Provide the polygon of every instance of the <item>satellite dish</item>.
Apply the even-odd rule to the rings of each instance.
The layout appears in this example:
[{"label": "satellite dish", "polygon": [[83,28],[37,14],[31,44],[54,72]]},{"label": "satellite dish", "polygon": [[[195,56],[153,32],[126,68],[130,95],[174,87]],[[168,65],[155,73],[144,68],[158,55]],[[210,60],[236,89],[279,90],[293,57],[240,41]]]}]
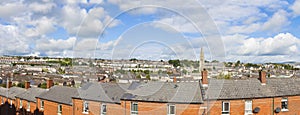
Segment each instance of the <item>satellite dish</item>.
[{"label": "satellite dish", "polygon": [[281,109],[282,108],[278,107],[275,109],[275,113],[279,113],[281,110]]},{"label": "satellite dish", "polygon": [[258,113],[260,110],[259,106],[258,108],[257,106],[253,111],[253,113]]}]

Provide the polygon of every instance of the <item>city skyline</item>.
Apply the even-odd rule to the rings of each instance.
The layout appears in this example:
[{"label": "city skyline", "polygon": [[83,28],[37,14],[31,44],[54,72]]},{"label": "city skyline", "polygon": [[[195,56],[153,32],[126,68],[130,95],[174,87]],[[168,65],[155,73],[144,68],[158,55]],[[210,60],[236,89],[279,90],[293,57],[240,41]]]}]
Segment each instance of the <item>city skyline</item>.
[{"label": "city skyline", "polygon": [[[0,8],[0,27],[1,46],[0,55],[18,55],[25,56],[29,55],[38,56],[61,57],[92,57],[108,59],[127,59],[134,58],[151,60],[168,59],[184,59],[199,60],[200,48],[203,47],[205,54],[207,60],[235,61],[240,60],[244,62],[264,63],[273,62],[282,62],[295,61],[300,62],[299,58],[300,42],[299,26],[300,22],[300,0],[294,0],[283,1],[279,0],[274,1],[268,0],[263,2],[259,1],[224,1],[224,2],[200,0],[200,1],[191,0],[186,3],[182,3],[182,1],[136,1],[108,0],[104,1],[100,0],[61,1],[57,0],[29,1],[2,1]],[[219,36],[223,46],[215,46],[210,41],[212,29]],[[200,17],[197,23],[188,19],[189,15],[194,15]],[[205,25],[207,20],[212,21],[214,25]],[[198,2],[195,6],[188,3]],[[184,13],[176,12],[177,11],[189,11]],[[213,29],[208,28],[214,26],[218,29]],[[203,25],[199,29],[196,25]],[[222,51],[214,51],[214,49]]]}]

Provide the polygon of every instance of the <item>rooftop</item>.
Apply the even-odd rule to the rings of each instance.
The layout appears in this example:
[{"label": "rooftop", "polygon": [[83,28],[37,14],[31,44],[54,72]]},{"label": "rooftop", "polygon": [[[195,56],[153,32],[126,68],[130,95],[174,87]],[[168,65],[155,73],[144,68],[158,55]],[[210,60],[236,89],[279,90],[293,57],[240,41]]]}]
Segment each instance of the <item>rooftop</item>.
[{"label": "rooftop", "polygon": [[78,95],[78,90],[75,88],[63,86],[59,86],[58,85],[51,87],[48,91],[41,94],[42,95],[37,96],[38,98],[47,100],[59,103],[65,104],[72,105],[72,97],[74,96],[78,96],[79,94]]},{"label": "rooftop", "polygon": [[36,98],[35,97],[40,95],[41,94],[46,92],[48,90],[44,89],[38,88],[32,87],[34,88],[30,88],[25,91],[25,92],[18,95],[16,95],[16,97],[22,99],[33,102],[36,102]]},{"label": "rooftop", "polygon": [[77,96],[72,96],[75,98],[79,98],[85,100],[89,100],[105,102],[112,103],[120,103],[120,99],[121,97],[127,89],[129,85],[130,84],[126,84],[108,83],[100,83],[96,82],[94,83],[88,83],[84,84],[81,88],[78,89],[79,95]]},{"label": "rooftop", "polygon": [[122,99],[125,100],[147,101],[154,102],[160,102],[181,103],[202,103],[201,87],[199,82],[180,82],[176,83],[170,82],[147,82],[149,83],[145,83],[135,84],[134,87],[129,87],[134,90],[129,90],[123,95]]}]

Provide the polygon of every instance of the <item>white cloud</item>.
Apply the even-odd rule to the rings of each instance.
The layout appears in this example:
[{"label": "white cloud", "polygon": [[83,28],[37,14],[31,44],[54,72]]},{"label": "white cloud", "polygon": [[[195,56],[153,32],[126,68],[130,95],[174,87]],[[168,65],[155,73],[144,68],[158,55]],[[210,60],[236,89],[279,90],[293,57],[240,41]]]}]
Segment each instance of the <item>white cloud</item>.
[{"label": "white cloud", "polygon": [[[223,38],[227,50],[227,53],[230,57],[230,55],[243,56],[291,56],[293,57],[298,56],[297,53],[300,49],[300,39],[296,37],[289,33],[281,33],[273,37],[267,38],[248,38],[247,36],[243,36],[237,35],[239,36],[230,36]],[[231,37],[232,39],[228,41],[228,37]]]},{"label": "white cloud", "polygon": [[61,39],[46,39],[48,38],[38,40],[37,42],[36,40],[36,49],[41,52],[44,51],[54,51],[61,52],[65,50],[70,50],[72,49],[74,44],[75,44],[76,39],[75,37],[71,37],[65,40]]},{"label": "white cloud", "polygon": [[[154,21],[157,23],[153,23],[153,26],[159,28],[169,31],[174,31],[173,29],[174,29],[181,32],[186,33],[196,33],[198,32],[196,28],[195,29],[195,25],[189,21],[185,19],[184,18],[184,17],[177,16],[173,16],[173,17],[168,18],[164,18],[159,20]],[[167,26],[163,25],[162,24],[167,24],[165,25],[171,26],[169,27],[165,27]],[[172,30],[168,30],[171,29],[172,26]],[[161,24],[159,23],[163,23]]]},{"label": "white cloud", "polygon": [[8,25],[1,25],[0,23],[0,44],[1,42],[0,49],[0,53],[3,54],[11,54],[9,55],[20,54],[29,53],[30,51],[29,44],[30,40],[28,40],[19,34],[20,33],[17,27],[16,26]]},{"label": "white cloud", "polygon": [[290,5],[290,9],[292,9],[295,16],[296,16],[300,15],[300,0],[295,0],[294,4],[291,6]]},{"label": "white cloud", "polygon": [[273,16],[266,21],[262,26],[262,30],[266,31],[266,30],[268,31],[277,32],[283,28],[285,26],[289,25],[290,21],[289,23],[289,20],[287,16],[288,14],[287,12],[283,10],[281,10],[277,11],[277,12],[273,14]]},{"label": "white cloud", "polygon": [[35,3],[30,3],[28,7],[30,7],[28,8],[35,12],[46,13],[47,13],[52,10],[52,8],[56,6],[56,4],[52,3],[41,3],[33,2]]},{"label": "white cloud", "polygon": [[0,17],[5,18],[9,18],[13,16],[16,16],[22,14],[25,10],[26,12],[26,7],[20,2],[1,2],[0,5]]}]

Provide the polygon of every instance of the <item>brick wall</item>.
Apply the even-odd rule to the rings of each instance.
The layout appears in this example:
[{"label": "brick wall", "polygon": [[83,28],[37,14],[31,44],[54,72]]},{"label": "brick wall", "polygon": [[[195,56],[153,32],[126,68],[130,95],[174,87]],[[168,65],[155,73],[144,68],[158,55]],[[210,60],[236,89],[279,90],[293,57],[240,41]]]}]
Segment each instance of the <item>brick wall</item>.
[{"label": "brick wall", "polygon": [[[22,106],[27,112],[34,113],[34,111],[36,110],[36,106],[37,107],[35,102],[33,102],[27,103],[30,102],[26,100],[22,100],[23,106]],[[19,110],[20,108],[20,98],[16,98],[16,109]],[[30,111],[27,111],[27,107],[29,107],[26,105],[30,104]]]},{"label": "brick wall", "polygon": [[16,111],[15,100],[12,100],[12,105],[10,105],[11,103],[10,104],[11,99],[7,99],[6,97],[1,97],[1,100],[3,98],[5,102],[2,102],[4,103],[0,105],[0,115],[15,115],[16,113]]},{"label": "brick wall", "polygon": [[[102,104],[101,102],[91,101],[87,101],[89,104],[89,111],[87,115],[100,115],[101,109],[101,104]],[[121,110],[123,110],[121,106],[122,105],[110,103],[105,103],[107,108],[107,114],[123,114],[125,113]],[[84,101],[80,99],[73,99],[73,103],[74,115],[80,115],[85,114],[87,113],[83,113],[83,103]]]},{"label": "brick wall", "polygon": [[[162,103],[144,102],[138,102],[138,114],[142,115],[146,115],[159,114],[166,115],[167,113],[168,107],[168,103]],[[174,103],[176,111],[175,109],[176,114],[181,115],[185,115],[198,114],[202,113],[200,109],[200,104],[175,104]],[[126,109],[126,114],[130,114],[130,111],[131,101],[121,101],[121,106]],[[125,111],[125,110],[123,110],[123,114]]]},{"label": "brick wall", "polygon": [[[255,114],[256,115],[272,115],[274,112],[274,115],[300,115],[300,96],[289,96],[288,99],[288,111],[282,111],[277,114],[273,111],[278,107],[282,108],[281,107],[281,101],[282,97],[278,97],[274,98],[274,106],[273,103],[273,98],[266,98],[256,99],[252,99],[252,109],[259,107],[260,109],[259,113]],[[245,100],[243,99],[239,100],[220,100],[212,102],[210,102],[210,112],[209,110],[210,115],[220,115],[222,110],[222,101],[229,101],[230,103],[230,115],[242,115],[244,114],[245,106]]]},{"label": "brick wall", "polygon": [[[44,112],[44,115],[50,115],[57,114],[58,112],[58,107],[59,103],[54,102],[45,100],[43,100],[44,102],[44,107],[43,111],[40,107],[40,103],[41,99],[38,98],[37,101],[38,105],[37,103],[39,110],[40,110]],[[60,104],[62,105],[62,115],[73,115],[73,107],[69,105],[64,104]]]}]

